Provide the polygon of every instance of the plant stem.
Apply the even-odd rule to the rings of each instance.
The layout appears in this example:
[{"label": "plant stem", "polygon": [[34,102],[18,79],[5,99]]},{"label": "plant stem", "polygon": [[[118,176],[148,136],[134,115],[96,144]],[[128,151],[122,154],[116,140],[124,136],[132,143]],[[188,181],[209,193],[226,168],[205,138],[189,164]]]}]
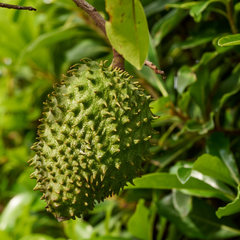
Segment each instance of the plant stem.
[{"label": "plant stem", "polygon": [[229,25],[230,23],[231,30],[233,34],[237,34],[238,32],[238,31],[235,24],[233,12],[233,5],[232,0],[228,0],[230,1],[227,1],[226,5],[226,9],[228,17]]}]

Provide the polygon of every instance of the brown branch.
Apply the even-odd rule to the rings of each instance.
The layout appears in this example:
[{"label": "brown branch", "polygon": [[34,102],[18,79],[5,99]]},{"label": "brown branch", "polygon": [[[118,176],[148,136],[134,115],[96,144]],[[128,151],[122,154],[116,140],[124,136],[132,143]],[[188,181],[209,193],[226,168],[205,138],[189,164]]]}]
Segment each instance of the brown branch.
[{"label": "brown branch", "polygon": [[15,5],[8,4],[4,3],[0,3],[0,7],[5,8],[12,9],[23,10],[36,11],[36,9],[32,7],[28,7]]},{"label": "brown branch", "polygon": [[164,71],[159,70],[156,65],[155,65],[151,62],[147,60],[144,62],[145,67],[146,66],[147,66],[153,70],[154,70],[155,73],[158,74],[162,75],[162,78],[165,79],[166,79],[166,77]]},{"label": "brown branch", "polygon": [[78,7],[79,7],[87,13],[93,19],[95,23],[104,33],[106,36],[105,23],[106,22],[105,20],[98,12],[94,7],[84,0],[73,0]]}]

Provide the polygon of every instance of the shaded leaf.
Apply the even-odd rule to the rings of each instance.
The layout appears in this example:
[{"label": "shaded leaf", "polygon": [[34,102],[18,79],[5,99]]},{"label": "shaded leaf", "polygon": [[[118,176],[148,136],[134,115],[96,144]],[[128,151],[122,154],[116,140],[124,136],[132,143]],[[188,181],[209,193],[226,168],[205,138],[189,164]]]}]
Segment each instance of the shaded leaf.
[{"label": "shaded leaf", "polygon": [[201,135],[205,134],[214,128],[215,125],[213,120],[214,116],[214,112],[211,112],[210,114],[210,118],[207,122],[201,123],[200,123],[195,120],[188,120],[185,125],[185,129],[189,132],[197,132]]},{"label": "shaded leaf", "polygon": [[85,39],[80,42],[80,43],[76,45],[72,48],[70,50],[66,51],[66,59],[70,62],[75,62],[80,61],[83,57],[95,58],[101,53],[107,53],[111,51],[111,48],[108,47],[95,40],[89,39]]},{"label": "shaded leaf", "polygon": [[156,0],[158,1],[154,1],[150,3],[146,6],[144,8],[145,13],[147,17],[148,17],[154,14],[162,11],[165,10],[166,6],[166,4],[178,2],[180,0]]},{"label": "shaded leaf", "polygon": [[195,5],[192,7],[191,8],[189,12],[190,16],[192,16],[194,18],[195,22],[200,22],[202,17],[202,13],[207,7],[211,2],[214,2],[211,0],[207,0],[209,1],[200,1]]},{"label": "shaded leaf", "polygon": [[190,67],[186,66],[182,66],[178,71],[177,76],[178,76],[177,83],[177,91],[181,94],[182,94],[186,87],[192,84],[197,81],[196,74],[193,72],[192,71]]},{"label": "shaded leaf", "polygon": [[202,200],[201,199],[193,198],[192,205],[192,211],[186,217],[182,217],[174,208],[173,204],[172,195],[168,195],[161,200],[157,203],[159,215],[164,216],[170,221],[175,224],[182,233],[190,238],[199,239],[225,239],[236,236],[240,236],[240,232],[234,224],[229,220],[231,219],[220,220],[216,217],[215,213],[215,209]]},{"label": "shaded leaf", "polygon": [[206,152],[213,156],[217,156],[219,158],[224,162],[230,173],[232,178],[238,185],[239,183],[239,178],[240,180],[239,171],[236,162],[236,161],[229,147],[229,140],[225,137],[223,133],[219,132],[216,132],[212,134],[207,141],[206,148]]},{"label": "shaded leaf", "polygon": [[163,38],[179,25],[181,22],[188,14],[186,11],[180,10],[175,10],[175,9],[171,11],[157,22],[155,24],[153,27],[151,32],[153,36],[154,41],[156,46],[159,45],[159,44]]}]

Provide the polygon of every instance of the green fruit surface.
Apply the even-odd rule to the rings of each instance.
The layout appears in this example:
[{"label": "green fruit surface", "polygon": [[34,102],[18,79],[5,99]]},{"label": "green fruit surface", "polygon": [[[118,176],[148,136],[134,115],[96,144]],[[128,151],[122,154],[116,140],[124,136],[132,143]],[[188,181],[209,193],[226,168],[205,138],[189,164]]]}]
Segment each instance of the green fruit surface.
[{"label": "green fruit surface", "polygon": [[39,190],[44,193],[42,197],[47,203],[46,209],[54,214],[58,221],[67,220],[71,218],[80,217],[81,213],[92,210],[96,201],[102,201],[110,195],[119,193],[120,189],[142,173],[141,163],[149,157],[149,140],[154,131],[151,126],[151,121],[155,118],[149,108],[150,97],[145,95],[139,85],[131,82],[131,76],[121,70],[106,67],[103,63],[99,64],[89,59],[83,59],[81,64],[76,64],[76,68],[69,71],[62,82],[54,86],[54,91],[45,103],[45,107],[39,128],[37,141],[32,148],[37,154],[28,162],[34,166],[35,172],[31,173],[31,178],[37,179],[37,184],[34,190]]}]

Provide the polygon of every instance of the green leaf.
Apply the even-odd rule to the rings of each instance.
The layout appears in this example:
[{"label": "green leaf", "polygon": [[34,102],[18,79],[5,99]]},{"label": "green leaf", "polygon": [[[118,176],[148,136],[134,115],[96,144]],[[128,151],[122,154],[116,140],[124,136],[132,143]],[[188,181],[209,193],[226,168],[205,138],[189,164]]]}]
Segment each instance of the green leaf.
[{"label": "green leaf", "polygon": [[185,3],[180,2],[182,3],[168,4],[167,3],[166,7],[171,8],[176,8],[185,9],[189,9],[193,6],[198,4],[198,2],[183,2]]},{"label": "green leaf", "polygon": [[181,183],[184,184],[188,181],[191,176],[192,168],[190,168],[180,167],[179,169],[178,167],[177,176],[178,178]]},{"label": "green leaf", "polygon": [[64,40],[70,39],[74,37],[78,37],[82,34],[81,33],[78,28],[74,28],[75,26],[76,25],[72,25],[67,28],[66,27],[62,27],[58,29],[56,29],[48,33],[43,34],[39,36],[22,50],[17,61],[17,66],[21,64],[22,61],[26,54],[31,52],[42,47],[53,45]]},{"label": "green leaf", "polygon": [[7,233],[9,232],[3,231],[0,230],[0,239],[9,240],[13,240],[13,238]]},{"label": "green leaf", "polygon": [[194,66],[193,67],[194,71],[197,71],[201,66],[205,66],[211,62],[211,60],[212,60],[219,55],[217,51],[213,52],[205,52],[202,56],[199,62],[200,63],[198,63]]},{"label": "green leaf", "polygon": [[[232,199],[234,195],[231,191],[226,185],[218,183],[209,178],[208,179],[205,175],[205,180],[204,177],[199,173],[198,175],[196,174],[192,177],[184,184],[180,182],[175,174],[163,173],[152,173],[154,174],[149,174],[145,175],[141,178],[134,179],[134,182],[135,186],[129,186],[124,189],[135,189],[133,188],[139,189],[137,188],[144,189],[174,189],[172,188],[183,190],[194,190],[200,192],[198,193],[202,192],[205,194],[219,194],[223,196],[225,196],[230,199]],[[201,180],[197,179],[196,177],[200,178]]]},{"label": "green leaf", "polygon": [[216,216],[217,214],[218,218],[222,218],[221,217],[230,215],[240,212],[240,184],[238,187],[238,193],[236,199],[232,202],[228,204],[224,207],[219,207],[217,211],[216,212]]},{"label": "green leaf", "polygon": [[91,238],[91,240],[131,240],[133,239],[127,238],[117,237],[103,236],[104,237]]},{"label": "green leaf", "polygon": [[155,114],[159,112],[160,111],[164,110],[169,109],[170,105],[171,105],[171,101],[170,101],[169,97],[161,97],[156,100],[154,102],[153,100],[150,104],[151,109],[152,107],[152,112]]},{"label": "green leaf", "polygon": [[189,91],[185,91],[187,92],[182,93],[182,95],[178,102],[178,105],[181,110],[186,113],[187,113],[187,112],[191,98],[190,92]]},{"label": "green leaf", "polygon": [[95,40],[91,39],[85,39],[80,42],[80,43],[76,45],[65,53],[67,61],[71,62],[76,62],[80,60],[85,57],[92,58],[96,58],[99,54],[111,52],[111,48],[103,45],[103,44]]},{"label": "green leaf", "polygon": [[213,39],[212,43],[218,53],[221,54],[231,50],[233,47],[234,46],[227,46],[223,47],[219,46],[218,42],[220,38],[224,37],[227,35],[225,34],[220,36],[219,36]]},{"label": "green leaf", "polygon": [[215,209],[202,200],[201,199],[193,198],[192,205],[192,210],[187,216],[183,217],[179,214],[177,210],[174,209],[172,195],[168,195],[161,200],[157,203],[159,215],[166,217],[169,221],[175,224],[176,226],[183,234],[192,239],[225,239],[236,236],[240,236],[240,232],[236,226],[232,223],[230,219],[226,219],[222,220],[218,219],[215,214]]},{"label": "green leaf", "polygon": [[18,240],[53,240],[55,239],[47,235],[43,234],[38,234],[38,233],[36,234],[31,234],[23,237]]},{"label": "green leaf", "polygon": [[183,66],[179,69],[177,74],[178,78],[177,83],[177,90],[179,94],[182,94],[186,87],[192,84],[197,81],[196,74],[193,72],[192,72],[191,68],[185,65],[186,66]]},{"label": "green leaf", "polygon": [[191,17],[192,16],[194,18],[195,22],[200,22],[202,17],[202,13],[212,1],[210,0],[211,1],[207,0],[209,1],[200,1],[195,5],[192,7],[191,8],[189,13]]},{"label": "green leaf", "polygon": [[144,8],[146,16],[148,17],[154,14],[162,11],[165,10],[166,4],[178,2],[180,0],[156,0],[158,1],[154,1],[150,3],[146,6]]},{"label": "green leaf", "polygon": [[239,92],[240,90],[240,71],[238,68],[238,70],[230,75],[226,80],[221,83],[216,94],[214,96],[212,102],[213,108],[215,111],[219,111],[222,107],[225,102],[232,96]]},{"label": "green leaf", "polygon": [[194,162],[193,169],[200,172],[205,175],[215,178],[224,182],[234,187],[236,186],[235,182],[233,180],[227,167],[226,166],[218,157],[209,155],[210,154],[204,154],[200,157]]},{"label": "green leaf", "polygon": [[206,152],[213,156],[216,156],[222,160],[225,164],[229,171],[233,180],[238,184],[240,183],[239,178],[240,180],[239,172],[236,161],[229,147],[229,140],[225,137],[223,133],[219,132],[214,132],[207,141],[206,148]]},{"label": "green leaf", "polygon": [[93,233],[93,229],[91,225],[84,221],[84,220],[78,218],[75,220],[70,220],[66,222],[64,222],[64,231],[67,237],[73,240],[79,240],[86,239],[90,239]]},{"label": "green leaf", "polygon": [[173,201],[173,205],[176,210],[177,210],[181,217],[185,217],[191,212],[192,208],[192,197],[183,193],[182,192],[175,189],[173,189],[172,195]]},{"label": "green leaf", "polygon": [[185,125],[185,129],[189,132],[199,132],[197,133],[201,135],[205,134],[214,128],[215,125],[213,120],[214,116],[214,112],[211,112],[210,115],[210,119],[207,121],[203,123],[198,122],[195,120],[188,120]]},{"label": "green leaf", "polygon": [[127,225],[128,229],[129,232],[134,236],[140,239],[146,240],[150,239],[148,238],[149,226],[149,218],[148,220],[149,214],[149,210],[148,208],[144,206],[145,201],[144,199],[140,199],[137,205],[136,209],[134,213],[129,220]]},{"label": "green leaf", "polygon": [[170,51],[174,51],[174,49],[179,48],[184,50],[186,49],[190,49],[207,43],[213,40],[216,36],[216,34],[211,32],[210,30],[210,32],[206,31],[208,32],[203,32],[200,34],[192,36],[188,38],[184,41],[173,44],[170,50]]},{"label": "green leaf", "polygon": [[[162,78],[159,74],[155,74],[155,72],[147,66],[143,66],[141,70],[140,71],[136,71],[138,75],[142,76],[141,77],[146,79],[146,81],[162,93],[163,96],[168,96],[168,92],[166,91],[166,87],[164,82]],[[158,56],[155,45],[154,46],[153,40],[149,34],[149,48],[148,55],[147,59],[151,62],[152,62],[160,69]]]},{"label": "green leaf", "polygon": [[174,9],[175,10],[172,10],[166,15],[155,23],[153,27],[151,32],[154,39],[155,44],[157,47],[164,37],[177,27],[181,22],[188,14],[187,12],[182,10],[178,10]]},{"label": "green leaf", "polygon": [[106,9],[110,16],[110,21],[106,22],[106,29],[107,35],[112,46],[129,62],[138,69],[141,69],[146,58],[148,53],[149,45],[149,35],[148,26],[145,14],[142,6],[139,0],[131,0],[133,1],[125,0],[118,0],[114,1],[110,0],[106,0]]},{"label": "green leaf", "polygon": [[233,34],[235,35],[230,35],[223,37],[218,40],[218,45],[222,47],[225,46],[231,46],[240,45],[240,34]]},{"label": "green leaf", "polygon": [[206,89],[207,81],[209,73],[207,68],[206,67],[199,69],[197,72],[197,81],[193,84],[191,85],[190,90],[191,95],[195,101],[201,109],[203,116],[205,115],[206,107],[206,93],[207,95]]},{"label": "green leaf", "polygon": [[0,230],[5,230],[5,229],[9,231],[13,230],[15,227],[16,221],[19,216],[24,212],[25,207],[29,206],[33,200],[34,194],[31,192],[24,192],[26,193],[21,193],[12,198],[5,208],[4,209],[1,215],[0,222]]}]

